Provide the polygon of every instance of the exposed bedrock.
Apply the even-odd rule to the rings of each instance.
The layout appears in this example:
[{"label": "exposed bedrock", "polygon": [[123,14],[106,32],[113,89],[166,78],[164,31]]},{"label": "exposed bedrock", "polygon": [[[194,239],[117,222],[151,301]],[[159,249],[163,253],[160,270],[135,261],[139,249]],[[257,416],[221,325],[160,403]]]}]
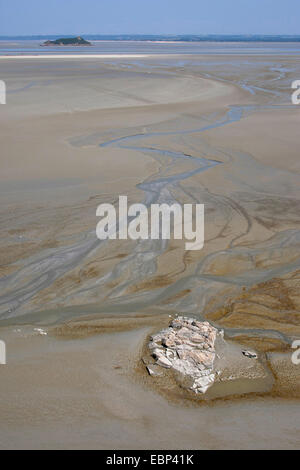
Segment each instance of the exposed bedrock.
[{"label": "exposed bedrock", "polygon": [[[151,336],[148,344],[149,362],[143,358],[150,376],[157,377],[160,381],[162,377],[168,378],[170,373],[179,386],[195,394],[201,394],[211,398],[235,394],[240,394],[269,391],[273,384],[273,377],[264,362],[264,358],[255,351],[248,351],[242,345],[224,340],[224,331],[217,329],[207,322],[183,316],[179,316],[171,322],[169,327]],[[155,360],[155,364],[151,364],[151,357]]]}]

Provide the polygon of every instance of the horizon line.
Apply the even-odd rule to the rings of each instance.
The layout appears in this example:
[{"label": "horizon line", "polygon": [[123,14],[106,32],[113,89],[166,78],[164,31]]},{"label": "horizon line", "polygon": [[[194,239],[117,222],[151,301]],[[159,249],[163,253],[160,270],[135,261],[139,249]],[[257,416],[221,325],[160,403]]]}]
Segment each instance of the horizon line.
[{"label": "horizon line", "polygon": [[31,33],[23,34],[1,34],[0,38],[7,37],[21,37],[37,37],[58,36],[62,37],[67,36],[67,37],[72,36],[76,37],[84,35],[87,36],[91,36],[116,37],[121,36],[160,37],[179,37],[183,36],[192,37],[190,36],[199,37],[207,37],[211,36],[216,37],[254,37],[258,36],[269,37],[300,37],[300,33],[84,33],[41,33],[29,34]]}]

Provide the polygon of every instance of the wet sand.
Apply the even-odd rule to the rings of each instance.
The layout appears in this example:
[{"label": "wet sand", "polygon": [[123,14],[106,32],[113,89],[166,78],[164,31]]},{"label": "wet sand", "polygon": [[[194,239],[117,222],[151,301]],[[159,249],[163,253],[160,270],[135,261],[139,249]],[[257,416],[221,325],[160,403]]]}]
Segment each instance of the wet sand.
[{"label": "wet sand", "polygon": [[[58,337],[42,336],[31,328],[24,328],[13,336],[6,334],[9,351],[9,365],[1,370],[1,404],[0,447],[7,449],[19,448],[32,449],[174,449],[294,449],[299,445],[298,424],[298,401],[261,397],[232,401],[200,404],[191,403],[179,396],[171,401],[154,389],[148,377],[136,373],[136,359],[140,352],[145,337],[152,328],[145,326],[130,331],[64,339],[61,332]],[[149,325],[153,324],[153,319],[148,318]]]},{"label": "wet sand", "polygon": [[[1,368],[0,440],[2,448],[294,448],[299,447],[299,367],[291,365],[291,340],[299,338],[299,166],[297,132],[300,122],[299,109],[290,104],[290,84],[300,73],[299,56],[226,56],[174,56],[92,59],[1,61],[1,77],[8,85],[8,105],[0,107],[1,149],[0,338],[7,342],[8,365]],[[225,330],[227,338],[263,352],[276,381],[270,393],[195,404],[184,397],[168,396],[137,367],[147,335],[163,326],[168,316],[181,313],[207,319]],[[197,202],[206,204],[205,247],[200,252],[185,252],[184,241],[100,242],[95,238],[96,208],[101,202],[115,202],[120,194],[127,194],[130,202]],[[33,329],[45,328],[47,336]]]}]

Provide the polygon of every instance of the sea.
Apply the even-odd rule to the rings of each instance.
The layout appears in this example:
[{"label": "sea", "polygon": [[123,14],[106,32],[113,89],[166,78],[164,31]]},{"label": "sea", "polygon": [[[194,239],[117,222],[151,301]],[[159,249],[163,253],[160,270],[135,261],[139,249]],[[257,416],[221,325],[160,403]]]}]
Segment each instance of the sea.
[{"label": "sea", "polygon": [[[41,47],[44,41],[69,36],[59,35],[23,36],[0,36],[0,55],[38,55],[81,54],[175,54],[188,54],[245,55],[300,55],[300,36],[275,35],[271,36],[257,35],[178,35],[174,36],[168,35],[81,35],[87,40],[92,42],[92,46],[76,47],[72,46],[66,47],[62,46],[56,47]],[[79,35],[74,33],[74,37]]]}]

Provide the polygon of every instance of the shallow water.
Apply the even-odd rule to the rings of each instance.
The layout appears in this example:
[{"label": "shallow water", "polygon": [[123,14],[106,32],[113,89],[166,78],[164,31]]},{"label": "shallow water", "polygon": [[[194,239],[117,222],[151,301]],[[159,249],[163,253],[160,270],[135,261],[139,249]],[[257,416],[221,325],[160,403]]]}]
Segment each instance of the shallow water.
[{"label": "shallow water", "polygon": [[0,55],[39,54],[75,54],[146,54],[192,54],[211,55],[215,54],[220,55],[237,55],[241,54],[246,55],[275,55],[279,54],[284,55],[300,55],[300,43],[271,43],[259,42],[255,43],[251,42],[226,43],[214,42],[196,42],[166,43],[138,41],[98,41],[94,42],[92,47],[87,46],[78,48],[70,47],[39,47],[45,41],[41,40],[0,40]]}]

